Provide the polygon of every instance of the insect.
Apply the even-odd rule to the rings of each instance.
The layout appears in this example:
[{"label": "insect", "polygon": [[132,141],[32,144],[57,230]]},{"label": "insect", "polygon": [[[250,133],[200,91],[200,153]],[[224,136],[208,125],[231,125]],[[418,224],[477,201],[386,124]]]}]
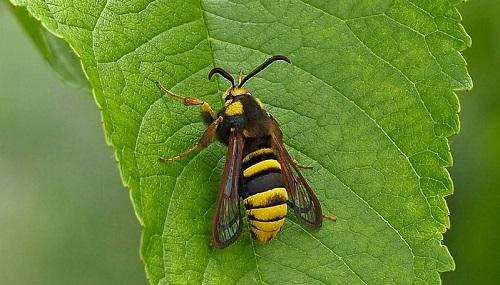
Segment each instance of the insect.
[{"label": "insect", "polygon": [[200,106],[202,116],[208,127],[197,143],[184,152],[174,157],[160,157],[161,162],[180,160],[194,150],[206,148],[216,136],[228,149],[224,169],[212,222],[212,247],[223,248],[234,242],[242,232],[243,222],[240,207],[240,199],[243,199],[250,226],[252,236],[257,242],[266,243],[275,238],[283,226],[288,207],[292,208],[300,222],[312,228],[319,228],[322,224],[323,213],[318,199],[298,169],[307,168],[291,158],[282,141],[282,133],[278,123],[264,108],[260,100],[252,95],[244,86],[247,81],[274,62],[279,61],[291,62],[285,55],[274,55],[244,77],[240,71],[237,85],[232,76],[222,68],[215,67],[208,74],[209,81],[216,73],[229,81],[232,85],[223,93],[224,107],[216,114],[208,103],[197,98],[179,96],[166,88],[159,82],[156,83],[164,92],[182,101],[186,106]]}]

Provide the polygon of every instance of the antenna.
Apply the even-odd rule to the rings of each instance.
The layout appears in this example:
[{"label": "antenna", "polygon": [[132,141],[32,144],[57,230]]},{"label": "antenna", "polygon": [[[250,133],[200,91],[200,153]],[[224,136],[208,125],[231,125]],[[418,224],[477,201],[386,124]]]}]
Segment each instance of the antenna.
[{"label": "antenna", "polygon": [[212,69],[211,69],[208,76],[208,78],[210,81],[214,74],[219,74],[221,75],[229,81],[230,81],[233,88],[235,87],[235,85],[234,78],[228,72],[221,68],[217,67],[216,67]]},{"label": "antenna", "polygon": [[291,60],[287,57],[283,55],[274,55],[252,71],[246,76],[244,77],[238,85],[238,87],[242,87],[246,81],[253,77],[254,76],[274,62],[280,60],[285,61],[291,64]]}]

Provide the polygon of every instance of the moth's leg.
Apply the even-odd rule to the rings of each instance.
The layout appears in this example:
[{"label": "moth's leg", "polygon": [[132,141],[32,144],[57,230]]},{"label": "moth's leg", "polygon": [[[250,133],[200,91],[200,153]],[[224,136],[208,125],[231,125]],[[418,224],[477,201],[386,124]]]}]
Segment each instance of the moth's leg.
[{"label": "moth's leg", "polygon": [[293,163],[296,167],[306,169],[311,169],[314,167],[311,165],[306,165],[298,162],[294,159],[293,158]]},{"label": "moth's leg", "polygon": [[212,119],[208,122],[211,123],[218,118],[216,114],[208,103],[200,99],[192,97],[184,97],[177,94],[166,88],[161,82],[157,81],[156,83],[160,89],[169,95],[175,98],[183,101],[184,105],[189,106],[200,106],[204,118]]},{"label": "moth's leg", "polygon": [[322,216],[326,219],[333,221],[336,221],[337,219],[337,217],[333,215],[322,213]]},{"label": "moth's leg", "polygon": [[197,149],[200,150],[206,148],[213,140],[213,139],[216,135],[216,131],[219,125],[223,120],[223,116],[220,116],[211,123],[205,131],[204,133],[197,143],[185,151],[178,155],[173,157],[160,157],[159,159],[161,162],[176,161],[181,159],[186,156],[193,151]]}]

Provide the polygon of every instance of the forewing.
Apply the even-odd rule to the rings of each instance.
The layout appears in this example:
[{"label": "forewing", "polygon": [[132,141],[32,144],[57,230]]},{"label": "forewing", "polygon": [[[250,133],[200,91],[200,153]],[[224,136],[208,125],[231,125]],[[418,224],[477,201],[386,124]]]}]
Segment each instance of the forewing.
[{"label": "forewing", "polygon": [[277,122],[272,117],[273,124],[271,129],[272,145],[281,166],[281,170],[287,191],[288,195],[288,204],[294,211],[296,215],[303,224],[315,228],[321,227],[322,221],[322,213],[321,206],[317,197],[304,178],[293,161],[291,157],[285,148],[282,141],[282,135]]},{"label": "forewing", "polygon": [[243,223],[240,210],[239,197],[239,190],[244,140],[241,133],[232,130],[229,137],[228,148],[228,152],[226,158],[226,162],[221,183],[212,224],[212,245],[217,248],[222,248],[226,247],[235,241],[241,233]]}]

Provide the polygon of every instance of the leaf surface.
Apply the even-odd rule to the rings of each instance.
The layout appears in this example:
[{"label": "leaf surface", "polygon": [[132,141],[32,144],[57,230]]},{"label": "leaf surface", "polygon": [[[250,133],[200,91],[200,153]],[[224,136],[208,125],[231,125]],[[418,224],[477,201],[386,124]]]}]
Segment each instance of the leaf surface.
[{"label": "leaf surface", "polygon": [[[447,138],[459,131],[458,101],[453,91],[470,89],[472,85],[465,63],[459,52],[470,45],[470,39],[460,24],[460,16],[455,7],[460,1],[429,0],[249,1],[39,1],[16,1],[18,5],[27,5],[29,11],[54,33],[63,37],[80,55],[102,115],[107,140],[114,147],[124,183],[128,187],[137,216],[143,228],[141,252],[151,284],[192,283],[217,284],[245,283],[372,284],[440,284],[439,272],[452,270],[455,264],[441,239],[449,225],[448,212],[444,197],[452,193],[453,185],[446,168],[452,164]],[[324,210],[339,217],[336,223],[326,221],[319,231],[309,231],[291,217],[277,240],[268,245],[253,244],[247,228],[235,244],[224,250],[213,250],[209,246],[211,220],[224,160],[225,147],[217,143],[179,162],[160,164],[159,155],[173,156],[194,144],[204,130],[196,108],[188,108],[158,90],[153,81],[159,80],[179,94],[202,98],[218,109],[222,106],[220,97],[228,82],[221,80],[207,81],[206,76],[211,67],[220,66],[235,74],[240,70],[248,72],[274,53],[290,56],[293,64],[276,63],[247,84],[253,94],[260,98],[281,124],[288,149],[298,161],[315,166],[303,172],[322,203]]]}]

